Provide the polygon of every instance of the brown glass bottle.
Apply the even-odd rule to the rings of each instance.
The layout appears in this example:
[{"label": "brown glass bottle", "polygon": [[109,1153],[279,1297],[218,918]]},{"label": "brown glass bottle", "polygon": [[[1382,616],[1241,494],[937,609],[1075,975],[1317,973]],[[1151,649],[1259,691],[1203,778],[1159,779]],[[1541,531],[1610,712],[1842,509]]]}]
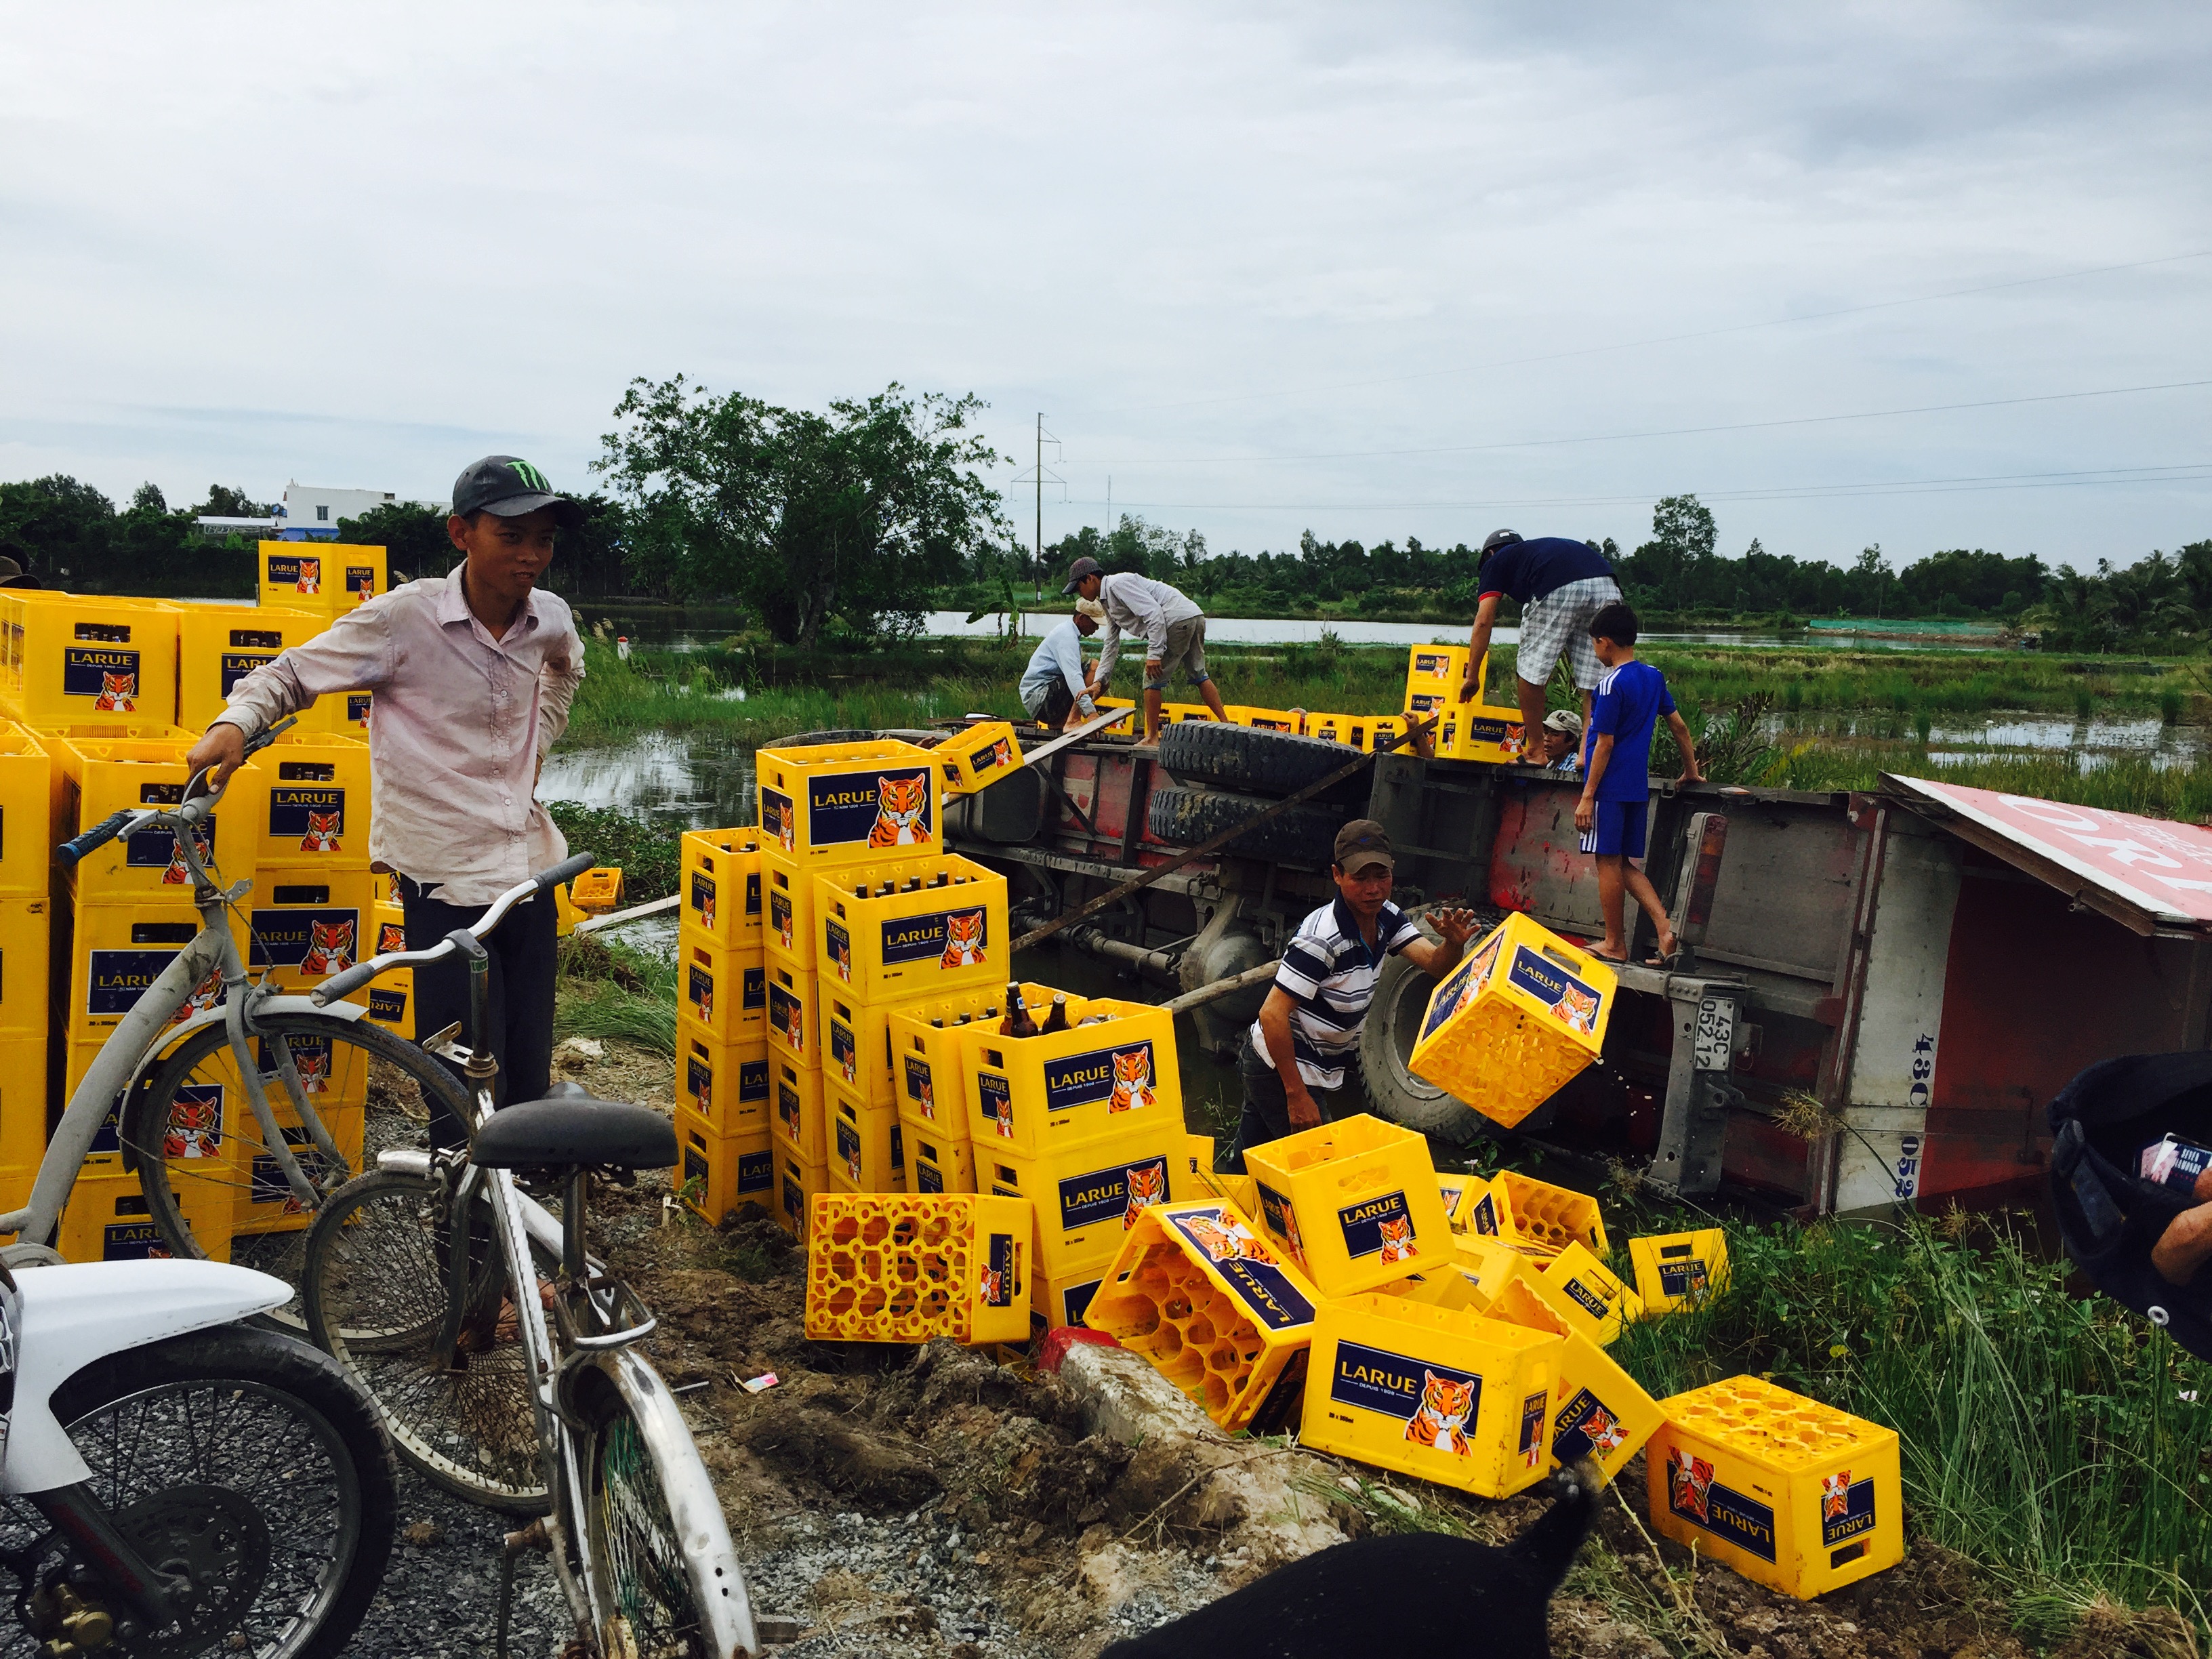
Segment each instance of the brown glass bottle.
[{"label": "brown glass bottle", "polygon": [[1008,986],[1008,1013],[1001,1029],[1002,1035],[1015,1038],[1024,1038],[1039,1035],[1036,1025],[1027,1007],[1018,982],[1010,982]]},{"label": "brown glass bottle", "polygon": [[1040,1030],[1040,1035],[1049,1035],[1070,1029],[1066,994],[1062,992],[1055,992],[1047,1016]]}]

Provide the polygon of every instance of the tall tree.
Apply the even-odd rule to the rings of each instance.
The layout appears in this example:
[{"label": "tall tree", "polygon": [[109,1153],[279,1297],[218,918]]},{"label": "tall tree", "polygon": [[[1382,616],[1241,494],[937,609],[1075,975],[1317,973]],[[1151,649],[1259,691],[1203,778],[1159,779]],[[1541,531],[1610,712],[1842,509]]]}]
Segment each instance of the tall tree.
[{"label": "tall tree", "polygon": [[340,520],[337,526],[339,541],[350,544],[385,547],[392,582],[445,574],[461,561],[461,556],[450,544],[444,512],[419,502],[382,502],[358,517]]},{"label": "tall tree", "polygon": [[781,409],[736,392],[718,397],[678,376],[659,385],[640,378],[626,391],[597,462],[630,513],[634,565],[684,595],[732,594],[757,611],[776,638],[811,647],[834,617],[862,637],[918,627],[932,585],[956,579],[975,548],[1011,533],[998,510],[1000,498],[976,474],[998,457],[970,425],[984,405],[975,397],[908,396],[896,383],[863,401],[836,400],[824,413]]}]

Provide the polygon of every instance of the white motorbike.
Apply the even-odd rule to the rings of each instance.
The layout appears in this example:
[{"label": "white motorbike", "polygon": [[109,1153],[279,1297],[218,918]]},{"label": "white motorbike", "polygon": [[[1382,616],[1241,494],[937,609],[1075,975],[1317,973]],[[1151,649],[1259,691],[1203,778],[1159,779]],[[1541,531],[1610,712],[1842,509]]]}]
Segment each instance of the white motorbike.
[{"label": "white motorbike", "polygon": [[292,1289],[278,1279],[224,1263],[158,1260],[39,1267],[14,1275],[0,1265],[0,1568],[14,1576],[16,1630],[0,1629],[0,1656],[256,1656],[283,1659],[337,1654],[353,1633],[382,1579],[396,1522],[395,1457],[372,1406],[341,1366],[301,1342],[240,1322],[285,1304]]}]

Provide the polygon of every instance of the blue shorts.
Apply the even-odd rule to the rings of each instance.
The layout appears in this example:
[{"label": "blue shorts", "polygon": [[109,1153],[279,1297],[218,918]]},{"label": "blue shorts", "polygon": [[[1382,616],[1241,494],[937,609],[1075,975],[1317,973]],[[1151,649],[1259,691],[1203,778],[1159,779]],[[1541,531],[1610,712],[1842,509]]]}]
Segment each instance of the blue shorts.
[{"label": "blue shorts", "polygon": [[1592,828],[1580,836],[1580,850],[1586,854],[1642,858],[1645,854],[1648,801],[1630,802],[1602,800],[1594,802],[1595,816]]}]

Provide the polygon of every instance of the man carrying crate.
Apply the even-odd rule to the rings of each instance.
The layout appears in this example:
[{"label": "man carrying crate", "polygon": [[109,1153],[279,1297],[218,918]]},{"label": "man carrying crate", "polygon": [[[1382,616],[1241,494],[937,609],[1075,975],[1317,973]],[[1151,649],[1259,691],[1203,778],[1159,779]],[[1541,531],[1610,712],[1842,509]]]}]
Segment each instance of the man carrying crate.
[{"label": "man carrying crate", "polygon": [[1368,1109],[1356,1068],[1363,1024],[1384,957],[1401,952],[1421,969],[1440,980],[1456,966],[1476,921],[1471,911],[1440,909],[1428,918],[1443,939],[1432,943],[1391,901],[1395,858],[1387,832],[1373,820],[1354,820],[1338,831],[1331,871],[1340,896],[1308,915],[1285,948],[1273,985],[1239,1051],[1238,1066],[1246,1096],[1237,1139],[1226,1167],[1241,1174],[1248,1149]]},{"label": "man carrying crate", "polygon": [[[326,694],[371,690],[372,869],[392,875],[404,907],[409,947],[424,949],[477,921],[498,895],[567,856],[565,841],[533,793],[544,757],[566,728],[571,700],[584,675],[584,649],[567,603],[535,586],[553,558],[556,529],[580,523],[580,508],[554,493],[535,466],[511,456],[487,456],[460,474],[447,529],[464,561],[447,575],[414,580],[340,615],[327,632],[286,650],[238,682],[219,716],[187,758],[193,770],[213,764],[223,778],[241,762],[246,740]],[[540,1099],[550,1084],[557,914],[550,901],[522,903],[484,942],[490,957],[491,1038],[502,1100]],[[428,1035],[467,1016],[466,964],[456,957],[416,970],[416,1030]],[[435,1103],[431,1138],[441,1147],[462,1144],[465,1129]]]}]

